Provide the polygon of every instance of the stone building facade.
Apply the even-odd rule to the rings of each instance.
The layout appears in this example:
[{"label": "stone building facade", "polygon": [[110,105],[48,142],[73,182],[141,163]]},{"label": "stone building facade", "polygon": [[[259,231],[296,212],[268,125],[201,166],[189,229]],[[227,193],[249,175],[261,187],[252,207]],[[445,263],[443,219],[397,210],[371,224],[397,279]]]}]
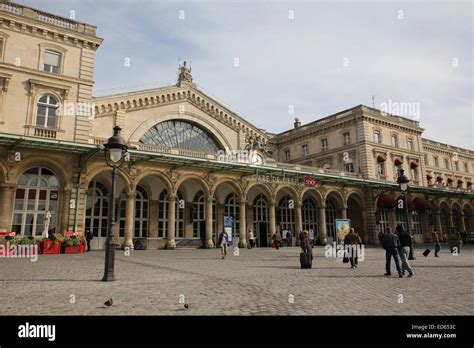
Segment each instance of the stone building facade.
[{"label": "stone building facade", "polygon": [[[291,231],[293,244],[297,243],[296,233],[304,229],[313,230],[322,244],[335,238],[335,219],[349,219],[367,243],[375,243],[377,232],[384,227],[408,223],[418,242],[430,240],[432,229],[474,231],[472,180],[474,171],[474,152],[422,138],[423,130],[417,121],[385,114],[379,110],[361,105],[304,125],[297,119],[292,130],[274,135],[261,130],[200,90],[194,82],[190,69],[184,64],[180,66],[176,85],[98,97],[92,96],[94,56],[102,41],[96,34],[96,27],[3,0],[0,7],[0,231],[14,231],[18,234],[40,236],[44,229],[44,216],[48,210],[52,215],[50,230],[57,232],[90,230],[94,233],[93,248],[104,248],[111,204],[117,207],[115,236],[118,244],[129,247],[139,240],[151,249],[181,246],[211,247],[216,243],[217,232],[223,230],[224,216],[232,216],[234,236],[241,247],[246,245],[246,231],[253,230],[260,246],[268,246],[275,231]],[[113,126],[119,126],[130,148],[129,157],[119,171],[115,202],[110,202],[111,174],[104,160],[103,145],[111,135]],[[397,206],[402,196],[396,181],[399,168],[404,168],[411,179],[407,202],[409,213]]]}]

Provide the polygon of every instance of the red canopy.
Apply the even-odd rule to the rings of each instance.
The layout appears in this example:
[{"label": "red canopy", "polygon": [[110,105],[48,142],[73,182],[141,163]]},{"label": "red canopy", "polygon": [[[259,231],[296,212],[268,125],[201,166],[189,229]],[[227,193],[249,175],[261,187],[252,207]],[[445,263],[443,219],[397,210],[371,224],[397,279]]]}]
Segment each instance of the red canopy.
[{"label": "red canopy", "polygon": [[378,155],[377,158],[377,162],[384,162],[386,161],[386,157],[382,155]]},{"label": "red canopy", "polygon": [[424,210],[429,209],[429,203],[427,199],[423,197],[416,197],[413,199],[414,207],[415,205],[415,210]]},{"label": "red canopy", "polygon": [[461,185],[465,182],[461,179],[458,179],[457,183],[459,184],[457,185]]},{"label": "red canopy", "polygon": [[394,208],[396,204],[394,195],[386,193],[380,196],[377,201],[377,207],[380,208]]},{"label": "red canopy", "polygon": [[433,175],[427,174],[426,177],[428,181],[431,181],[433,177],[431,176]]},{"label": "red canopy", "polygon": [[411,161],[410,166],[413,170],[414,169],[418,167],[419,166],[417,162],[415,161]]},{"label": "red canopy", "polygon": [[450,177],[447,178],[448,183],[452,183],[453,181],[454,180]]},{"label": "red canopy", "polygon": [[394,162],[396,166],[399,166],[403,164],[403,160],[397,158]]},{"label": "red canopy", "polygon": [[468,181],[467,182],[467,186],[472,186],[472,182],[470,180]]},{"label": "red canopy", "polygon": [[[412,200],[408,200],[408,209],[411,210],[415,210],[415,206],[413,201]],[[395,203],[395,207],[398,208],[398,202],[400,199],[404,201],[402,202],[405,202],[405,200],[404,196],[398,196],[396,199]]]},{"label": "red canopy", "polygon": [[442,176],[437,176],[437,179],[435,179],[439,182],[442,182],[443,180]]}]

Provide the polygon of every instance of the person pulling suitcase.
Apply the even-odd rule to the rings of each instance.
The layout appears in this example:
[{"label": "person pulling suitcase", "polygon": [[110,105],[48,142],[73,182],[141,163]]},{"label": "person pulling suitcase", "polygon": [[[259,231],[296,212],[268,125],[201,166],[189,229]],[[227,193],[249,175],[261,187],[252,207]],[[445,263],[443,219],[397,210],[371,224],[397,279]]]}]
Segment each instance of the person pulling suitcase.
[{"label": "person pulling suitcase", "polygon": [[311,242],[309,238],[309,234],[307,230],[304,230],[302,234],[301,241],[301,247],[302,251],[300,255],[300,260],[301,268],[303,269],[312,267],[312,261],[313,257],[312,250],[312,246]]}]

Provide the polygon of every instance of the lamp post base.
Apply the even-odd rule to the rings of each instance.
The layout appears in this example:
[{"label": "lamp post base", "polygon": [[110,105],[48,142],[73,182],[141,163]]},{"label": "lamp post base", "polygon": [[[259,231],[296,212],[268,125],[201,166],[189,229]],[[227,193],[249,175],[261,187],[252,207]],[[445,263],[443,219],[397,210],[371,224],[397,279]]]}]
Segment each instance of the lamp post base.
[{"label": "lamp post base", "polygon": [[115,251],[116,245],[113,239],[111,241],[110,238],[107,242],[106,249],[106,255],[105,266],[104,275],[102,279],[102,281],[115,281],[114,269]]}]

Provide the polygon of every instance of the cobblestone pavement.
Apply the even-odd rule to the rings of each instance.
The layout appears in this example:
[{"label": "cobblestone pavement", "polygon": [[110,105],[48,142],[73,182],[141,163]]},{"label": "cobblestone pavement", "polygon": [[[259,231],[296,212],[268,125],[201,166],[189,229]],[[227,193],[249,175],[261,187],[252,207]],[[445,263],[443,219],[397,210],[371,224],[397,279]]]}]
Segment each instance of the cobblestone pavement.
[{"label": "cobblestone pavement", "polygon": [[[419,246],[415,252],[417,259],[411,262],[416,274],[413,278],[384,277],[385,253],[381,248],[365,248],[365,259],[357,269],[351,269],[339,259],[325,258],[323,247],[316,247],[312,270],[301,270],[299,266],[299,248],[240,250],[240,256],[229,255],[226,260],[220,260],[220,250],[164,250],[133,251],[129,257],[122,251],[116,253],[116,282],[101,282],[104,264],[104,251],[72,255],[40,255],[37,263],[26,259],[0,258],[0,315],[123,315],[331,315],[473,315],[474,248],[466,245],[458,256],[449,255],[446,245],[442,247],[441,257],[435,259],[433,252],[426,258],[421,255],[423,246]],[[112,296],[114,303],[112,307],[106,309],[102,304]],[[181,294],[189,305],[188,310],[179,302]]]}]

